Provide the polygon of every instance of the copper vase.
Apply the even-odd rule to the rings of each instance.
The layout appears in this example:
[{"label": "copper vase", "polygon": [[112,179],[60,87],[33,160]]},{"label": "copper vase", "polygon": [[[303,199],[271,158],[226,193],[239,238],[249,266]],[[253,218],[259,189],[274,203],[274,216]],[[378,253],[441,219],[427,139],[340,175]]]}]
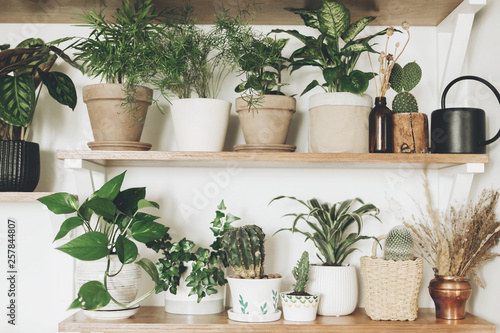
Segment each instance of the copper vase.
[{"label": "copper vase", "polygon": [[447,319],[464,319],[467,311],[465,310],[466,304],[471,295],[471,285],[470,280],[459,276],[444,276],[436,275],[435,278],[430,281],[429,288],[430,295],[435,304],[436,312],[436,318]]}]

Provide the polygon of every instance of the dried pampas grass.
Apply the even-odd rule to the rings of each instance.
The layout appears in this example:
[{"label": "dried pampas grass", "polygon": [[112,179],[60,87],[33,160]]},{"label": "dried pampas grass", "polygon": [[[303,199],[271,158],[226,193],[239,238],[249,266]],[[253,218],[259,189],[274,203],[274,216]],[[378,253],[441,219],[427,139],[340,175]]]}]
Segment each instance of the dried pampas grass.
[{"label": "dried pampas grass", "polygon": [[472,276],[478,285],[484,288],[484,284],[477,274],[478,267],[500,255],[489,251],[500,240],[500,223],[497,219],[495,209],[499,199],[499,192],[495,190],[484,190],[476,203],[470,202],[466,205],[450,208],[448,212],[441,216],[433,206],[427,177],[424,178],[425,194],[427,202],[426,213],[422,212],[420,219],[413,216],[411,221],[405,221],[404,224],[413,231],[418,253],[433,267],[435,274],[447,276]]}]

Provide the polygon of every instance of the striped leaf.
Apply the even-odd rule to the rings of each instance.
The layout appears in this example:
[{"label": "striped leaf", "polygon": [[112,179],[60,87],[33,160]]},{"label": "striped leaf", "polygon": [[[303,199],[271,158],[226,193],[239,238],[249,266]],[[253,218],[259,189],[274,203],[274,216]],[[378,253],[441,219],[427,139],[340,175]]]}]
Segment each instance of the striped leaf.
[{"label": "striped leaf", "polygon": [[77,102],[76,90],[72,81],[66,74],[59,72],[45,72],[41,70],[38,70],[38,73],[43,83],[48,89],[50,95],[57,101],[61,104],[69,106],[73,111],[75,107]]},{"label": "striped leaf", "polygon": [[47,55],[48,49],[46,48],[17,48],[13,49],[10,49],[0,52],[0,77],[18,69],[25,67],[35,61],[38,61],[43,58]]},{"label": "striped leaf", "polygon": [[0,119],[9,124],[15,126],[21,126],[26,127],[31,122],[35,109],[35,88],[33,78],[29,73],[27,73],[17,76],[0,76]]}]

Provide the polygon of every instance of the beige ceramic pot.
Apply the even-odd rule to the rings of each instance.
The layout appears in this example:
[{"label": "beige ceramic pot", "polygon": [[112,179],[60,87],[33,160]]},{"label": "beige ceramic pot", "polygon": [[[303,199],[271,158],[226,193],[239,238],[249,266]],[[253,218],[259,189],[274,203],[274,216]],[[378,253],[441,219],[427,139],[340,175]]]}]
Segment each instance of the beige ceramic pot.
[{"label": "beige ceramic pot", "polygon": [[248,103],[242,98],[237,98],[235,105],[243,132],[246,144],[285,144],[293,115],[296,109],[296,100],[292,97],[276,95],[265,95],[262,101],[258,101],[259,105],[256,109],[249,110]]},{"label": "beige ceramic pot", "polygon": [[83,99],[87,106],[90,120],[95,142],[108,141],[117,142],[121,141],[132,142],[139,142],[141,137],[148,108],[151,104],[153,90],[138,86],[136,90],[135,102],[131,106],[124,104],[126,93],[122,84],[96,84],[83,87]]},{"label": "beige ceramic pot", "polygon": [[428,153],[429,140],[428,119],[426,114],[420,113],[397,113],[392,115],[393,125],[393,153]]}]

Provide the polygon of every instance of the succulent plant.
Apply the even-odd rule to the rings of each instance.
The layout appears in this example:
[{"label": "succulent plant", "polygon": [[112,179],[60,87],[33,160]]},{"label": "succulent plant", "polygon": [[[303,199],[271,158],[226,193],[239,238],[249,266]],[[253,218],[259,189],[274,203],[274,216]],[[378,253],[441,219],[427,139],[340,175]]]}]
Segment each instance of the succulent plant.
[{"label": "succulent plant", "polygon": [[400,225],[391,229],[388,234],[385,244],[384,253],[384,259],[397,261],[412,260],[414,256],[413,251],[414,244],[411,232],[409,229],[402,225]]},{"label": "succulent plant", "polygon": [[301,256],[297,264],[292,270],[293,277],[295,278],[296,282],[294,286],[294,292],[301,293],[305,292],[305,288],[309,280],[309,255],[307,251],[304,251]]},{"label": "succulent plant", "polygon": [[392,69],[391,75],[389,81],[391,88],[398,92],[393,101],[392,108],[394,113],[414,113],[418,112],[418,104],[416,98],[409,92],[420,82],[422,75],[422,71],[419,65],[415,62],[411,62],[402,67],[396,63]]},{"label": "succulent plant", "polygon": [[259,226],[253,225],[248,225],[231,229],[224,232],[222,239],[222,247],[226,254],[228,263],[231,267],[236,275],[245,278],[262,278],[264,275],[264,259],[265,255],[264,250],[264,242],[265,234]]}]

